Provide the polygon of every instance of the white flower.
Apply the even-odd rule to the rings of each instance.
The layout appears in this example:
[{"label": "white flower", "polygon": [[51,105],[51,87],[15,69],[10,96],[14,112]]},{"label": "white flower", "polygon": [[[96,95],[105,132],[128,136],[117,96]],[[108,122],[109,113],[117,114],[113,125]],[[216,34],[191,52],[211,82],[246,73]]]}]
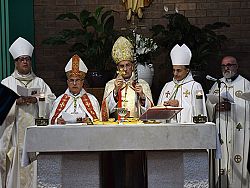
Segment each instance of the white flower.
[{"label": "white flower", "polygon": [[156,43],[154,42],[152,38],[143,37],[142,35],[138,34],[136,36],[136,54],[139,55],[147,54],[151,52],[154,52],[157,48],[158,47]]}]

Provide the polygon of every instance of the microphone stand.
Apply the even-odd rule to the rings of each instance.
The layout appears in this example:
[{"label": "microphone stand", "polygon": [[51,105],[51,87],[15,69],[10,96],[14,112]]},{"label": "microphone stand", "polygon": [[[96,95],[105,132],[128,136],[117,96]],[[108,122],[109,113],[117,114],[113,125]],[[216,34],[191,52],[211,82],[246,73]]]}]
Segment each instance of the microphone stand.
[{"label": "microphone stand", "polygon": [[[221,90],[221,83],[223,83],[219,80],[217,80],[218,87],[219,93],[219,104],[218,115],[219,119],[218,126],[219,127],[218,136],[220,144],[222,144],[221,133],[221,127],[220,116],[221,112],[220,105],[221,101],[220,97],[221,93],[220,94]],[[219,158],[219,184],[218,188],[221,188],[221,158]]]}]

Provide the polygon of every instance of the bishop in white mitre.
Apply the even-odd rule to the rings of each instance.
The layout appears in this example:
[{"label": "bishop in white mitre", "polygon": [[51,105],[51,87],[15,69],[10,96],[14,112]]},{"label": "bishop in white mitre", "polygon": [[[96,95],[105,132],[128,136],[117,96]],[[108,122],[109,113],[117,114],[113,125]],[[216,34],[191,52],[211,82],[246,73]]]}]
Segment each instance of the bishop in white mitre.
[{"label": "bishop in white mitre", "polygon": [[158,106],[163,106],[161,105],[168,106],[181,107],[183,108],[172,121],[176,121],[179,123],[188,123],[193,122],[193,116],[202,115],[206,116],[206,111],[204,93],[201,84],[195,81],[192,76],[189,66],[192,54],[189,48],[184,44],[180,47],[177,43],[173,48],[170,53],[171,58],[173,67],[173,81],[166,83],[161,92],[160,96],[158,100]]},{"label": "bishop in white mitre", "polygon": [[[1,127],[0,134],[0,171],[2,178],[2,187],[31,188],[36,187],[36,164],[35,162],[26,167],[21,167],[21,157],[26,127],[35,125],[35,118],[37,118],[39,109],[38,102],[39,95],[33,96],[23,96],[19,93],[19,97],[15,102]],[[47,84],[40,78],[35,75],[32,69],[32,64],[31,59],[34,47],[29,42],[20,36],[10,47],[9,50],[15,62],[15,70],[8,78],[3,79],[1,83],[13,91],[18,94],[18,86],[29,89],[38,88],[38,93],[42,93],[45,95],[46,109],[46,115],[49,116],[50,108],[55,98],[55,96]]]}]

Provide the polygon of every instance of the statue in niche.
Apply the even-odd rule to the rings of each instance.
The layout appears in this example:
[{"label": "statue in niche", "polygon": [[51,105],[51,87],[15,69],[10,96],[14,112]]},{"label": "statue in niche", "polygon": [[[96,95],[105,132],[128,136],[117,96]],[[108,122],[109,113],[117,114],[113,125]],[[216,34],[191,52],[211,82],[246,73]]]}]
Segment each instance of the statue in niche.
[{"label": "statue in niche", "polygon": [[137,14],[139,18],[142,18],[143,15],[142,8],[145,7],[149,6],[150,4],[153,0],[122,0],[125,5],[126,9],[128,10],[127,19],[127,20],[131,20],[132,13],[135,14]]}]

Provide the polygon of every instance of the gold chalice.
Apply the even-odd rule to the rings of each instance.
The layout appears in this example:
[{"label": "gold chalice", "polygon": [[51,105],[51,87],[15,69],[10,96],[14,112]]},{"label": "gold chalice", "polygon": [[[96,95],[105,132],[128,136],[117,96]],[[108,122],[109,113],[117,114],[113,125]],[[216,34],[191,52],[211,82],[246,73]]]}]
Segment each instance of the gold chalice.
[{"label": "gold chalice", "polygon": [[118,114],[121,118],[119,123],[123,123],[125,120],[125,116],[127,115],[128,109],[124,107],[119,107],[121,108],[116,108]]}]

